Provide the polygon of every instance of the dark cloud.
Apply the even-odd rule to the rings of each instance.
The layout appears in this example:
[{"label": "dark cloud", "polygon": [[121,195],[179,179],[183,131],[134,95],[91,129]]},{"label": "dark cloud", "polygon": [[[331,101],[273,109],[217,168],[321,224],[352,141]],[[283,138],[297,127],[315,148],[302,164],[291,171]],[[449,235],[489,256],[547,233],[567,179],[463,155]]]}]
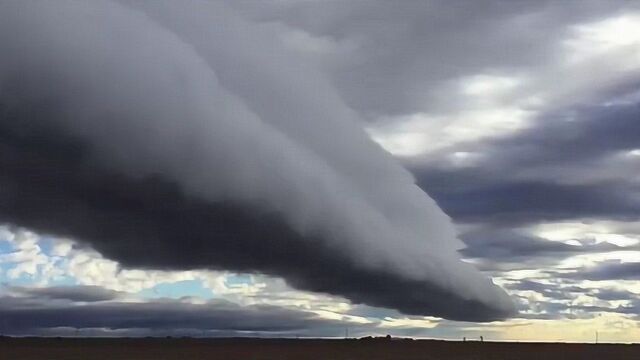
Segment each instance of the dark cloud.
[{"label": "dark cloud", "polygon": [[[503,157],[512,164],[521,161],[520,166],[524,167],[533,166],[543,166],[550,167],[555,164],[572,164],[585,165],[602,160],[607,156],[618,151],[635,149],[640,143],[639,125],[637,119],[640,114],[640,104],[630,103],[580,106],[540,115],[536,125],[530,129],[511,137],[500,139],[489,145],[489,150],[493,156],[501,153]],[[599,98],[603,103],[616,100],[625,93],[612,97]],[[637,91],[638,83],[636,82],[633,91]],[[630,90],[625,86],[626,91]]]},{"label": "dark cloud", "polygon": [[628,300],[632,300],[636,301],[640,299],[638,295],[632,292],[621,290],[603,288],[591,293],[590,295],[595,297],[601,300],[610,301]]},{"label": "dark cloud", "polygon": [[404,326],[386,327],[380,319],[384,317],[404,317],[397,311],[358,306],[348,313],[352,316],[367,316],[366,313],[359,314],[356,309],[378,312],[379,318],[371,318],[369,322],[354,322],[349,317],[327,319],[305,308],[258,304],[252,305],[241,305],[220,299],[194,303],[191,298],[185,297],[178,299],[161,298],[142,301],[124,301],[117,299],[92,302],[83,297],[72,295],[78,293],[112,292],[107,289],[90,286],[46,287],[10,287],[0,298],[0,335],[71,336],[161,336],[222,337],[334,337],[343,335],[345,328],[349,328],[349,334],[354,337],[369,335],[385,335],[389,333],[400,335],[424,335],[431,330],[420,327]]},{"label": "dark cloud", "polygon": [[[433,196],[454,219],[463,222],[491,222],[499,224],[521,224],[525,223],[583,218],[605,218],[625,220],[634,220],[640,210],[640,205],[626,195],[634,190],[622,184],[569,185],[527,181],[506,183],[498,180],[494,183],[479,186],[475,188],[452,188],[441,191],[432,191]],[[428,179],[424,179],[425,186],[431,183]],[[451,174],[452,178],[458,174]]]},{"label": "dark cloud", "polygon": [[581,271],[567,275],[568,277],[581,279],[598,281],[599,280],[640,280],[640,262],[622,262],[618,260],[613,260],[600,263],[593,267],[581,270]]},{"label": "dark cloud", "polygon": [[[572,25],[592,23],[624,14],[638,6],[627,2],[586,1],[579,4],[538,1],[513,4],[489,1],[452,7],[446,2],[413,3],[403,6],[387,3],[356,1],[347,3],[303,3],[233,4],[248,16],[266,22],[284,23],[291,28],[308,32],[307,42],[321,41],[327,48],[306,50],[330,73],[333,81],[351,106],[382,124],[388,121],[402,123],[398,115],[425,114],[419,127],[400,130],[418,135],[440,116],[454,119],[462,113],[469,133],[493,119],[481,114],[477,120],[463,111],[479,104],[461,95],[455,84],[466,77],[481,74],[530,77],[491,106],[516,107],[536,114],[523,130],[460,143],[441,151],[404,159],[419,183],[457,223],[483,228],[460,236],[468,247],[460,252],[482,269],[496,276],[505,276],[504,271],[523,269],[551,269],[562,260],[575,255],[616,251],[624,249],[608,243],[596,243],[591,239],[575,239],[581,246],[543,239],[521,231],[528,226],[553,221],[615,220],[631,223],[640,218],[637,176],[640,171],[637,159],[625,158],[624,153],[640,147],[640,108],[637,103],[638,75],[635,64],[621,77],[609,76],[587,81],[596,73],[623,72],[617,62],[604,60],[593,67],[557,65],[575,54],[564,46],[574,35]],[[559,284],[549,285],[531,281],[517,282],[510,290],[532,290],[551,298],[551,303],[541,302],[534,318],[586,317],[607,307],[579,307],[569,310],[564,302],[579,294],[597,297],[597,292],[581,288],[553,270],[540,270],[541,276],[557,280]],[[590,277],[636,279],[635,265],[617,269],[607,268],[600,273],[585,271]],[[468,152],[479,156],[477,163],[460,165],[449,160],[454,152]],[[522,98],[542,96],[543,105],[521,106]],[[530,299],[521,299],[521,310],[528,310]],[[602,292],[602,299],[624,295]],[[577,268],[575,276],[577,282],[585,269]],[[425,136],[425,144],[433,137]]]},{"label": "dark cloud", "polygon": [[522,280],[512,284],[506,285],[505,287],[511,290],[526,291],[533,291],[541,294],[549,298],[560,300],[570,300],[576,298],[579,294],[587,292],[586,289],[576,286],[564,286],[560,284],[550,284],[527,280]]},{"label": "dark cloud", "polygon": [[44,287],[24,287],[12,286],[7,289],[10,293],[22,296],[29,296],[52,300],[66,300],[74,302],[96,302],[113,300],[123,295],[120,292],[96,286],[66,286]]},{"label": "dark cloud", "polygon": [[241,306],[223,301],[214,301],[204,304],[192,304],[175,301],[157,301],[138,303],[108,302],[98,304],[76,305],[72,304],[58,305],[49,305],[42,303],[25,307],[21,304],[22,298],[4,297],[0,299],[0,325],[4,334],[38,334],[48,329],[65,328],[81,329],[92,328],[107,330],[127,330],[158,331],[202,330],[229,333],[237,333],[248,332],[270,334],[303,332],[313,328],[319,333],[341,333],[342,329],[340,322],[318,318],[315,314],[307,312],[271,306]]},{"label": "dark cloud", "polygon": [[[548,39],[565,39],[571,25],[611,17],[636,4],[589,1],[577,5],[552,2],[472,3],[452,7],[445,1],[397,4],[371,1],[231,3],[190,2],[180,7],[167,2],[121,2],[124,6],[101,2],[89,5],[42,7],[42,11],[7,11],[0,30],[0,49],[6,54],[0,61],[0,220],[50,234],[71,237],[128,267],[162,269],[225,269],[281,276],[296,288],[344,296],[353,302],[393,308],[408,314],[434,315],[463,320],[489,320],[507,316],[511,308],[506,296],[459,261],[455,251],[459,245],[449,221],[403,170],[366,138],[360,128],[361,121],[422,112],[436,116],[468,109],[453,83],[476,74],[542,75],[558,61],[559,43]],[[591,84],[595,93],[586,106],[565,101],[552,110],[542,109],[524,130],[501,137],[463,143],[424,159],[406,160],[418,182],[456,222],[487,226],[485,230],[461,235],[467,247],[461,252],[488,271],[550,266],[572,255],[618,250],[615,245],[586,243],[581,246],[552,242],[508,229],[549,221],[573,219],[637,220],[640,214],[635,165],[621,160],[618,153],[640,148],[639,105],[610,102],[637,89],[637,76],[629,72],[624,84]],[[481,161],[471,166],[453,166],[445,160],[452,150],[480,154]],[[537,282],[515,284],[562,300],[573,295],[565,289],[541,289]],[[586,276],[634,278],[634,269],[607,269]],[[544,316],[553,317],[564,305],[550,304]],[[520,89],[502,99],[515,105]],[[302,32],[304,41],[294,46],[287,42]],[[554,88],[554,82],[543,78],[537,86]]]},{"label": "dark cloud", "polygon": [[0,63],[0,221],[48,234],[68,237],[88,245],[127,267],[182,270],[206,268],[265,273],[282,277],[295,288],[343,296],[353,302],[398,309],[404,313],[483,321],[509,316],[513,306],[504,292],[459,258],[455,250],[460,244],[446,215],[414,184],[411,175],[371,142],[359,126],[358,118],[319,76],[278,47],[278,37],[261,26],[245,22],[220,3],[194,2],[179,7],[170,2],[135,3],[136,9],[110,2],[49,4],[43,3],[4,3],[0,12],[0,48],[5,55]]},{"label": "dark cloud", "polygon": [[458,151],[471,151],[481,154],[484,160],[476,167],[457,168],[448,166],[422,167],[416,163],[412,165],[419,182],[456,221],[500,224],[507,226],[548,221],[587,218],[613,219],[630,221],[637,219],[640,214],[640,204],[632,194],[638,191],[637,185],[627,176],[633,169],[617,156],[625,157],[619,153],[640,148],[640,123],[636,120],[640,114],[640,106],[634,103],[630,104],[606,105],[571,109],[555,114],[540,115],[541,121],[535,122],[531,128],[500,139],[463,145]]},{"label": "dark cloud", "polygon": [[[458,303],[453,294],[421,282],[404,279],[382,269],[369,270],[353,263],[336,248],[327,246],[312,238],[303,240],[274,214],[247,210],[230,203],[212,204],[184,195],[176,185],[156,176],[135,181],[110,173],[86,169],[80,161],[83,157],[83,147],[70,141],[65,143],[61,136],[11,139],[6,131],[0,165],[5,171],[0,180],[0,213],[6,221],[63,236],[69,236],[89,242],[99,252],[118,261],[125,267],[180,270],[205,268],[226,269],[248,272],[259,271],[273,275],[284,275],[290,284],[301,289],[342,295],[357,303],[363,302],[376,306],[392,307],[411,314],[436,313],[446,317],[479,320],[498,317],[501,313],[492,313],[477,303],[462,301]],[[215,247],[211,247],[212,238],[216,241]]]},{"label": "dark cloud", "polygon": [[466,256],[477,258],[484,258],[496,260],[509,260],[520,261],[524,258],[543,257],[548,257],[565,258],[571,255],[575,255],[583,253],[606,252],[614,251],[623,249],[622,247],[604,242],[600,243],[590,242],[581,243],[581,245],[573,245],[558,241],[552,241],[513,230],[507,230],[499,229],[497,230],[484,230],[468,232],[460,236],[468,247],[460,251]]},{"label": "dark cloud", "polygon": [[463,256],[473,260],[482,270],[495,273],[497,275],[504,271],[523,269],[532,269],[551,268],[564,259],[575,255],[595,253],[603,253],[622,250],[626,248],[605,242],[596,242],[592,239],[571,239],[580,243],[580,245],[567,243],[559,241],[552,241],[526,233],[521,230],[517,230],[500,227],[496,228],[489,226],[463,233],[460,237],[465,243],[467,247],[459,251]]}]

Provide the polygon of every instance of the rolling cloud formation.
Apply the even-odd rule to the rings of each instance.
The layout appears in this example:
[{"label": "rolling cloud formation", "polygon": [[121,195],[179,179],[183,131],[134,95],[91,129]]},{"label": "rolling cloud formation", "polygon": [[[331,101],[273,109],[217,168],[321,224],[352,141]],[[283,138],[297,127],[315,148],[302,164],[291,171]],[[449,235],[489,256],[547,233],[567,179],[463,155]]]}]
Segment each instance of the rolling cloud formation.
[{"label": "rolling cloud formation", "polygon": [[412,176],[366,136],[357,114],[349,108],[320,72],[286,49],[278,37],[277,26],[249,22],[220,3],[131,2],[54,2],[5,2],[0,5],[0,154],[0,221],[82,241],[126,267],[169,269],[211,268],[264,273],[282,277],[295,288],[344,296],[353,302],[397,309],[408,314],[440,316],[450,319],[484,321],[507,317],[514,307],[506,294],[467,263],[460,262],[457,250],[462,248],[449,219],[415,183]]}]

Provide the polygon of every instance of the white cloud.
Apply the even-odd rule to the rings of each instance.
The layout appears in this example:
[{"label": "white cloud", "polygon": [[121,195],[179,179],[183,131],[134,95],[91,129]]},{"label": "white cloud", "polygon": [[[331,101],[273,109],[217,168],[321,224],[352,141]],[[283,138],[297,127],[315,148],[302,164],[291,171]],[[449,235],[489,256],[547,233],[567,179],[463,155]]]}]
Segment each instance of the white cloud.
[{"label": "white cloud", "polygon": [[[627,13],[589,23],[576,25],[571,27],[572,36],[565,40],[565,44],[568,48],[568,51],[571,55],[570,62],[575,63],[583,61],[591,60],[596,57],[610,55],[616,56],[618,61],[631,62],[637,62],[640,58],[637,49],[640,44],[640,15],[635,13]],[[626,50],[631,50],[631,52],[626,52]],[[623,57],[618,55],[627,55]]]},{"label": "white cloud", "polygon": [[[618,222],[590,220],[581,222],[577,221],[548,222],[537,225],[531,230],[534,235],[553,241],[567,242],[571,241],[585,241],[599,243],[605,242],[624,247],[630,247],[640,244],[640,234],[628,234],[620,233],[619,227],[625,223]],[[583,244],[579,242],[577,245]]]},{"label": "white cloud", "polygon": [[3,227],[3,238],[9,242],[14,249],[8,253],[0,254],[0,263],[7,263],[13,265],[6,273],[9,279],[16,279],[21,276],[25,275],[31,278],[35,278],[47,274],[51,269],[53,264],[43,252],[38,243],[38,238],[36,234],[26,231],[11,232],[11,231]]},{"label": "white cloud", "polygon": [[466,142],[478,141],[505,136],[524,129],[528,126],[533,114],[531,111],[515,107],[488,106],[444,115],[434,115],[422,113],[390,119],[384,119],[368,127],[368,131],[373,140],[394,155],[401,157],[424,155],[441,151],[447,154],[456,152],[456,147]]}]

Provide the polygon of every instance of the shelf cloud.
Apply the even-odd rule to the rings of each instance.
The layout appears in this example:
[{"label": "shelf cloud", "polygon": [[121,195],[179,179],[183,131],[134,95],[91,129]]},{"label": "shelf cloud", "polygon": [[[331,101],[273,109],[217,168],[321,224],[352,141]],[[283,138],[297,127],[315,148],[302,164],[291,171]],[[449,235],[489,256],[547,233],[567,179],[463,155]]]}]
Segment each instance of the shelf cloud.
[{"label": "shelf cloud", "polygon": [[295,288],[343,296],[353,302],[396,309],[408,314],[435,316],[458,320],[486,321],[508,317],[515,309],[509,297],[470,265],[461,261],[457,252],[464,245],[456,237],[450,219],[416,183],[411,175],[368,137],[358,116],[320,73],[282,45],[276,28],[248,21],[220,3],[155,2],[5,2],[0,5],[0,149],[0,222],[66,237],[87,244],[126,267],[164,269],[226,269],[280,276]]}]

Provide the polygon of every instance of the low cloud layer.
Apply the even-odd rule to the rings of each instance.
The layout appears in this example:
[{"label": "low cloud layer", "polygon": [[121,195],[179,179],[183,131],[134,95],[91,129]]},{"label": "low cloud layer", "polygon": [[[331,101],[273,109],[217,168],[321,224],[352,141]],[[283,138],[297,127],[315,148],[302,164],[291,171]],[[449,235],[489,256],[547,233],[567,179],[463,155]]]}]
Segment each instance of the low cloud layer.
[{"label": "low cloud layer", "polygon": [[329,83],[280,44],[278,28],[247,22],[222,4],[153,2],[126,4],[102,1],[89,3],[56,2],[2,3],[0,12],[0,104],[0,221],[81,241],[128,267],[171,269],[222,269],[278,275],[296,288],[344,296],[354,302],[397,309],[405,313],[481,321],[502,318],[512,313],[514,307],[506,294],[468,264],[460,262],[456,251],[464,245],[456,238],[450,220],[414,182],[412,176],[366,137],[357,114],[350,110]]},{"label": "low cloud layer", "polygon": [[65,300],[75,302],[96,302],[114,300],[121,295],[119,292],[97,286],[67,286],[45,287],[17,287],[13,286],[6,289],[5,290],[12,294],[29,297],[35,297],[47,300]]},{"label": "low cloud layer", "polygon": [[[69,299],[79,292],[87,293],[87,288],[65,287],[57,288],[33,288],[22,291],[12,291],[13,295],[0,297],[0,330],[3,334],[20,335],[40,335],[61,334],[77,335],[76,329],[82,330],[84,335],[157,335],[161,334],[206,335],[216,335],[267,334],[271,336],[303,334],[312,329],[326,335],[334,335],[342,331],[342,326],[339,321],[323,319],[310,312],[265,305],[243,306],[224,301],[212,301],[202,304],[196,304],[175,300],[163,299],[147,302],[86,302],[87,299]],[[66,292],[71,295],[57,302],[51,301],[50,293],[60,294]]]},{"label": "low cloud layer", "polygon": [[[438,320],[431,318],[417,318],[411,321],[405,317],[391,318],[362,317],[374,314],[349,314],[339,314],[326,310],[312,309],[302,306],[287,306],[263,304],[240,305],[226,300],[218,299],[205,301],[193,297],[147,299],[143,301],[133,299],[130,294],[123,294],[113,299],[75,299],[77,293],[108,293],[109,289],[83,286],[59,286],[55,287],[8,287],[0,298],[0,333],[6,335],[77,336],[179,336],[202,337],[242,337],[249,336],[272,337],[334,337],[344,335],[344,331],[348,328],[350,336],[383,335],[391,333],[400,336],[423,335],[438,324]],[[387,315],[398,316],[398,312],[383,310]],[[372,310],[372,308],[362,305],[357,308]],[[51,294],[55,294],[56,299],[52,299]]]}]

